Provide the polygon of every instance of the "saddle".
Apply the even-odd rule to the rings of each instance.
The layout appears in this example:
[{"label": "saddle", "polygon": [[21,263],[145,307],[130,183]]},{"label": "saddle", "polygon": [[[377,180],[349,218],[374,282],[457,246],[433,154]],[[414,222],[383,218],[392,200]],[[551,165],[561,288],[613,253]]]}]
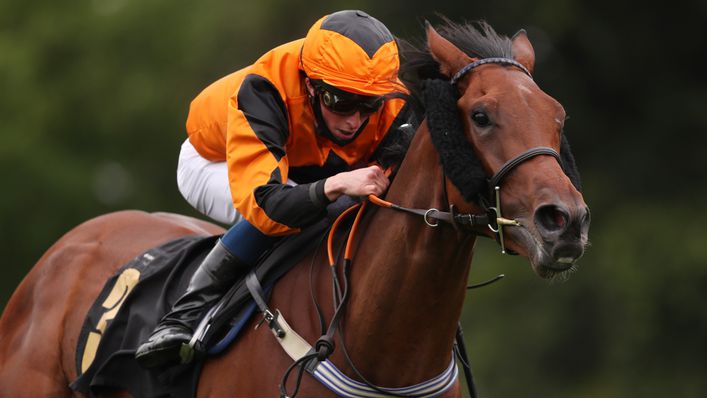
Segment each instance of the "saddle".
[{"label": "saddle", "polygon": [[[134,359],[134,351],[150,334],[160,319],[185,290],[192,275],[220,236],[204,237],[186,236],[148,250],[120,268],[107,282],[87,314],[77,343],[76,358],[77,379],[71,384],[71,388],[92,397],[105,388],[121,388],[138,397],[195,397],[198,378],[206,355],[199,355],[192,363],[164,369],[148,370],[141,368]],[[219,354],[233,343],[244,325],[249,321],[257,307],[244,281],[236,284],[208,311],[195,331],[192,343],[198,353]],[[331,207],[327,218],[305,229],[301,233],[281,239],[267,255],[262,257],[253,271],[254,276],[263,284],[266,297],[277,281],[324,239],[333,219],[351,203]]]}]

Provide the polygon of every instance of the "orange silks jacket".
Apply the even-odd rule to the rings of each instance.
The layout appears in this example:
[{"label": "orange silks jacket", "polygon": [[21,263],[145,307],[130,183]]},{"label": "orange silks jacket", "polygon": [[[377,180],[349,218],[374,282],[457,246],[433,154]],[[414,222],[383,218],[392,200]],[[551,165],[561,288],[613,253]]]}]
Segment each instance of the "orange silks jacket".
[{"label": "orange silks jacket", "polygon": [[[294,233],[325,216],[327,200],[323,188],[325,178],[368,162],[385,136],[406,121],[407,107],[404,100],[396,98],[386,100],[381,110],[370,116],[368,122],[355,140],[342,147],[316,133],[314,114],[307,93],[300,61],[301,39],[280,46],[268,52],[253,64],[226,76],[208,86],[192,101],[186,125],[190,142],[203,157],[214,162],[226,161],[233,203],[242,216],[262,232],[272,236]],[[289,178],[300,184],[294,187],[284,184]]]}]

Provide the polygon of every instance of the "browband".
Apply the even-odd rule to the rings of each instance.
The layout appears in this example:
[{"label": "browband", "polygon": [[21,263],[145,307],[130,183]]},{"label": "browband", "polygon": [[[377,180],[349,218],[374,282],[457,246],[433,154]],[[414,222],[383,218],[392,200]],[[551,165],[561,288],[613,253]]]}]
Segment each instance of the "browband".
[{"label": "browband", "polygon": [[470,63],[465,66],[460,70],[451,78],[450,83],[454,85],[465,75],[472,70],[477,67],[485,64],[489,64],[493,63],[496,64],[511,65],[517,67],[523,71],[527,75],[532,79],[532,76],[526,67],[514,60],[508,58],[498,57],[492,57],[490,58],[484,58]]}]

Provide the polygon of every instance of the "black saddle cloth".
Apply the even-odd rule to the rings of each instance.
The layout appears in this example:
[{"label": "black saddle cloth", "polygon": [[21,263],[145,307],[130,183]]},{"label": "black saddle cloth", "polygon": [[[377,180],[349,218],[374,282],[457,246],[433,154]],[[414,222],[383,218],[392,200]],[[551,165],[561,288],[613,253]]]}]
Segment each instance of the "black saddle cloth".
[{"label": "black saddle cloth", "polygon": [[[70,387],[91,397],[106,388],[116,388],[127,391],[135,397],[195,397],[198,378],[205,359],[200,356],[190,364],[163,369],[146,370],[140,367],[134,357],[134,352],[141,343],[147,339],[158,322],[185,290],[191,276],[219,237],[204,237],[186,236],[149,250],[122,267],[106,284],[87,315],[78,342],[76,360],[79,376]],[[264,286],[270,286],[316,246],[330,227],[333,217],[343,209],[330,210],[330,216],[298,234],[280,240],[267,257],[261,260],[254,271]],[[237,283],[224,297],[220,310],[211,321],[211,333],[205,337],[205,348],[217,343],[233,323],[252,299],[244,283]],[[111,302],[110,296],[115,294],[116,286],[130,285],[120,281],[129,273],[134,279],[139,272],[139,278],[133,288],[124,288],[122,300],[117,305]],[[106,316],[116,308],[105,308],[108,301],[113,307],[120,306],[113,316]],[[98,329],[105,318],[110,318],[102,331]],[[93,360],[86,363],[93,354]]]}]

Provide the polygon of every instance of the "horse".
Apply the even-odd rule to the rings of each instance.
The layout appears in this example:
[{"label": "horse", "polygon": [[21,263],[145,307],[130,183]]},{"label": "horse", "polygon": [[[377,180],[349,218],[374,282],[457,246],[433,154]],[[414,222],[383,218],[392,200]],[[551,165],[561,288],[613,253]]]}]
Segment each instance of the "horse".
[{"label": "horse", "polygon": [[[458,25],[448,21],[437,29],[426,24],[427,45],[406,63],[412,95],[418,90],[428,97],[426,118],[421,121],[385,195],[363,212],[351,245],[351,262],[348,274],[349,292],[329,360],[351,379],[389,388],[412,386],[434,378],[449,369],[476,238],[482,235],[497,240],[504,251],[525,257],[539,278],[559,278],[574,270],[588,243],[589,209],[582,196],[563,130],[565,111],[559,102],[540,89],[532,78],[535,57],[531,43],[523,30],[511,38],[498,35],[485,23]],[[106,281],[124,263],[150,248],[185,235],[215,235],[224,231],[211,223],[175,214],[125,211],[99,216],[70,230],[46,252],[14,292],[0,320],[0,396],[65,397],[83,396],[68,387],[76,377],[75,350],[84,315]],[[219,356],[206,359],[196,391],[198,397],[277,396],[282,376],[293,363],[267,327],[255,328],[261,321],[255,317],[234,344]],[[310,344],[321,336],[322,323],[316,311],[320,307],[326,320],[335,316],[332,282],[325,260],[318,251],[308,254],[274,286],[268,304],[287,317],[287,322]],[[337,395],[313,377],[301,377],[297,395],[307,397],[332,397]],[[456,377],[440,397],[461,397],[460,384]],[[130,397],[127,391],[107,389],[99,394],[104,397]],[[451,107],[451,114],[435,114],[430,108],[443,103]]]}]

